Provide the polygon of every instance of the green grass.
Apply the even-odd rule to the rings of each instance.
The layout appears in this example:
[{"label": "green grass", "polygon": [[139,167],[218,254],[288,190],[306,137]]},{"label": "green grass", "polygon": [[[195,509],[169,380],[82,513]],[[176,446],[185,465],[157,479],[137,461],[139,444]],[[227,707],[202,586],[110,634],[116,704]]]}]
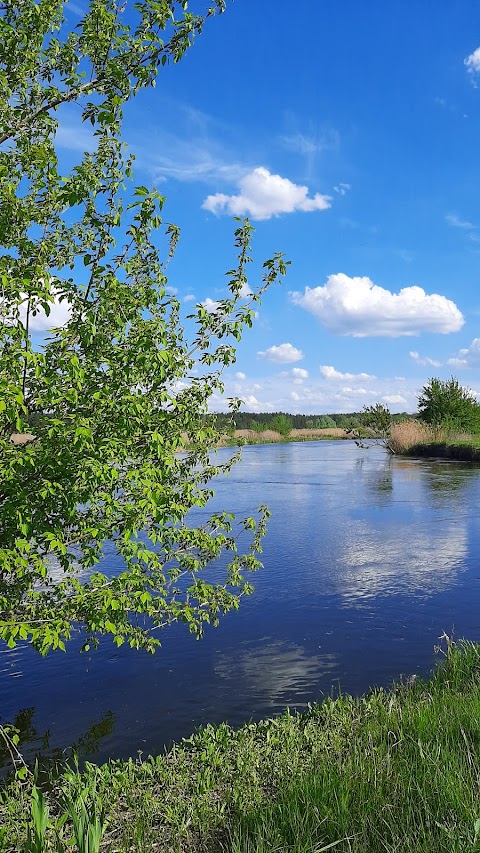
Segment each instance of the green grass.
[{"label": "green grass", "polygon": [[480,435],[466,440],[456,439],[441,441],[434,441],[424,442],[409,447],[403,455],[452,459],[458,461],[463,461],[480,462]]},{"label": "green grass", "polygon": [[[52,821],[62,812],[61,801],[75,802],[81,794],[90,809],[88,791],[100,803],[107,822],[101,849],[144,853],[198,851],[233,853],[319,853],[323,850],[368,853],[480,853],[480,647],[471,643],[449,644],[444,662],[426,683],[414,678],[387,691],[379,690],[361,698],[345,696],[316,705],[307,712],[245,725],[236,732],[227,726],[207,727],[165,755],[142,762],[112,762],[99,768],[89,765],[83,774],[72,772],[60,777],[45,795]],[[28,784],[21,793],[18,783],[5,790],[0,805],[0,824],[3,828],[3,850],[22,850],[16,840],[26,838],[30,795]],[[61,828],[65,842],[72,834],[68,820]]]}]

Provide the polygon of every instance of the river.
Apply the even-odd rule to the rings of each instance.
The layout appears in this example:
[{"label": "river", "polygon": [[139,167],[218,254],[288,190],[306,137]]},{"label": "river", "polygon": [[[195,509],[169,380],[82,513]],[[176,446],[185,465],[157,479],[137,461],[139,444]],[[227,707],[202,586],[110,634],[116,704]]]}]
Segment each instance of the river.
[{"label": "river", "polygon": [[[256,592],[197,643],[182,624],[164,631],[161,649],[153,656],[123,647],[118,650],[107,638],[94,653],[79,655],[80,637],[67,646],[67,653],[52,653],[43,659],[26,646],[0,652],[0,722],[16,721],[22,731],[22,748],[28,756],[36,752],[66,756],[74,744],[82,758],[97,761],[158,752],[203,724],[227,720],[233,725],[279,713],[287,706],[304,710],[308,703],[339,692],[361,693],[374,686],[388,685],[401,675],[427,674],[434,662],[434,647],[443,632],[480,641],[480,467],[458,463],[388,457],[380,447],[362,451],[349,441],[318,442],[247,447],[228,480],[220,480],[212,507],[248,516],[261,501],[268,504],[272,512],[263,555],[264,569],[253,577]],[[106,557],[106,569],[114,570],[114,557]]]}]

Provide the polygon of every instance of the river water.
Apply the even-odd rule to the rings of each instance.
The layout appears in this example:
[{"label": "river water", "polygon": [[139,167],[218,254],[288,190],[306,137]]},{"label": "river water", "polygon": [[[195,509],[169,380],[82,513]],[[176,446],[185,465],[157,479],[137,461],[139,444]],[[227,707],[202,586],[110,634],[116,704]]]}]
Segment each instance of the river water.
[{"label": "river water", "polygon": [[[427,674],[434,662],[434,648],[442,632],[480,641],[480,467],[451,462],[390,458],[380,447],[362,451],[350,442],[328,441],[297,444],[244,447],[243,458],[227,480],[218,481],[213,507],[248,516],[263,501],[273,511],[263,552],[264,569],[253,577],[255,593],[197,643],[183,624],[167,629],[155,657],[104,641],[96,652],[79,655],[80,638],[67,646],[67,653],[52,653],[43,659],[26,646],[0,651],[0,722],[16,721],[22,731],[22,748],[26,754],[67,754],[73,745],[82,758],[97,761],[159,752],[174,741],[191,734],[197,725],[227,720],[233,725],[282,712],[285,707],[303,709],[309,703],[340,691],[359,694],[374,686],[388,685],[401,675]],[[114,557],[107,558],[103,570],[115,570]]]}]

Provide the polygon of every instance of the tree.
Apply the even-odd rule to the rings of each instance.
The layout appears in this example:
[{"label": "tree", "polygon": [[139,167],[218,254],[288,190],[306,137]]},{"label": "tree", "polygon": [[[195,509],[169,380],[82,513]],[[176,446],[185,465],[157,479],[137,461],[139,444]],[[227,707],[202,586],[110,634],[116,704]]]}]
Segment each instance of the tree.
[{"label": "tree", "polygon": [[272,430],[276,431],[285,438],[287,438],[291,431],[292,427],[292,419],[287,414],[283,413],[276,413],[272,418],[269,427]]},{"label": "tree", "polygon": [[[141,89],[154,85],[161,66],[179,61],[211,15],[224,10],[224,0],[213,0],[204,13],[191,14],[188,0],[139,0],[131,10],[115,0],[90,0],[88,11],[76,28],[69,30],[58,0],[6,0],[0,10],[0,284],[0,635],[10,647],[27,638],[41,653],[64,645],[79,626],[86,631],[85,649],[107,633],[117,642],[153,651],[159,642],[156,630],[180,619],[199,637],[205,625],[239,604],[240,597],[253,589],[244,573],[256,569],[268,510],[236,523],[233,515],[221,511],[196,527],[190,513],[209,504],[212,477],[228,471],[235,460],[219,463],[210,454],[219,438],[214,419],[207,415],[209,398],[223,390],[222,370],[235,361],[234,345],[252,322],[253,304],[286,267],[280,254],[265,262],[262,282],[248,302],[242,299],[250,253],[251,226],[246,220],[234,232],[239,263],[228,272],[228,294],[210,314],[200,303],[183,328],[179,302],[166,291],[167,267],[179,240],[179,228],[163,221],[163,196],[142,186],[131,188],[132,162],[122,143],[123,106]],[[91,123],[96,144],[66,177],[61,175],[55,143],[63,104],[76,102],[83,121]],[[68,319],[38,347],[32,332],[36,317],[46,317],[60,305]],[[123,564],[115,574],[97,569],[108,541]],[[14,432],[28,436],[21,445],[11,442]]]},{"label": "tree", "polygon": [[391,431],[392,417],[388,407],[378,403],[371,406],[365,406],[362,411],[361,416],[361,429],[355,427],[350,431],[357,445],[363,448],[368,448],[375,444],[383,446],[390,453],[394,453],[391,440]]},{"label": "tree", "polygon": [[447,380],[441,380],[437,378],[431,378],[423,388],[418,399],[418,406],[419,418],[425,422],[437,427],[441,426],[448,429],[458,430],[476,433],[480,431],[480,408],[471,389],[462,387],[456,378],[452,377]]}]

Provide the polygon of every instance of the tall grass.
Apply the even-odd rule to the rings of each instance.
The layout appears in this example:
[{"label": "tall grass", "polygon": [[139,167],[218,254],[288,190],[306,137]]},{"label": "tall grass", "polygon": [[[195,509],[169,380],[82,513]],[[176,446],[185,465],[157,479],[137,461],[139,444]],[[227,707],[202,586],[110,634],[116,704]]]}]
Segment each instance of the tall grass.
[{"label": "tall grass", "polygon": [[480,850],[480,737],[479,652],[474,647],[465,646],[462,653],[450,649],[447,664],[429,683],[397,688],[390,693],[379,691],[358,703],[343,700],[336,704],[336,724],[343,722],[344,731],[350,729],[351,737],[338,750],[322,757],[311,771],[290,782],[275,801],[243,817],[232,831],[230,840],[223,850],[233,853],[280,851],[291,853],[312,853],[330,849],[352,853],[471,853]]},{"label": "tall grass", "polygon": [[432,442],[438,439],[438,431],[421,421],[412,418],[391,425],[391,447],[393,452],[401,454],[407,452],[413,447]]},{"label": "tall grass", "polygon": [[438,426],[434,427],[414,419],[408,419],[391,426],[389,446],[393,453],[408,455],[432,456],[467,461],[480,462],[480,436],[463,433],[446,426]]},{"label": "tall grass", "polygon": [[[362,698],[344,696],[313,706],[307,713],[285,715],[233,730],[227,724],[203,729],[167,754],[142,762],[111,762],[99,768],[89,764],[83,773],[67,772],[45,795],[45,807],[55,821],[65,810],[65,802],[85,803],[85,791],[89,792],[88,810],[77,809],[77,814],[85,818],[81,834],[71,814],[62,828],[63,838],[72,840],[71,850],[80,850],[75,835],[85,838],[87,824],[93,825],[92,851],[106,825],[100,850],[122,853],[193,853],[316,853],[332,849],[345,853],[480,853],[480,647],[466,642],[454,647],[448,640],[444,662],[427,682],[413,678],[388,690],[377,690]],[[13,786],[0,797],[1,851],[21,851],[33,822],[26,804],[32,793]],[[45,851],[56,850],[46,833]]]}]

